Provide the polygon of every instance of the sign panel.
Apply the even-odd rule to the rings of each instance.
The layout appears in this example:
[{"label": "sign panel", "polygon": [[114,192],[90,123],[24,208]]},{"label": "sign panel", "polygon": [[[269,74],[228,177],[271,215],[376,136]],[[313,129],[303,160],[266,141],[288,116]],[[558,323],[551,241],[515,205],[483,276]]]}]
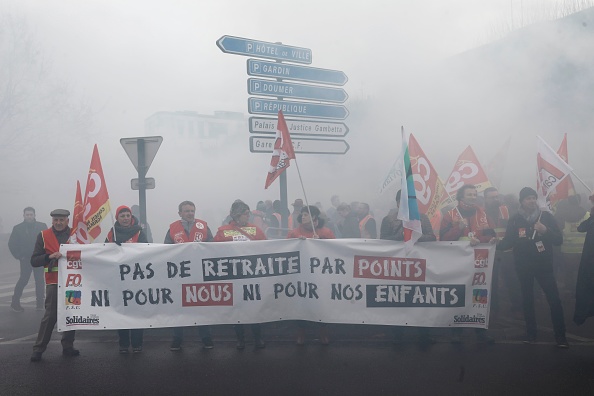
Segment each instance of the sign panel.
[{"label": "sign panel", "polygon": [[349,80],[344,72],[335,70],[279,63],[254,59],[247,59],[247,69],[248,75],[262,77],[279,78],[285,80],[292,80],[340,86],[344,85]]},{"label": "sign panel", "polygon": [[[306,154],[344,154],[348,151],[350,147],[346,141],[342,140],[295,138],[290,140],[292,141],[295,153]],[[250,151],[254,153],[272,153],[275,141],[275,137],[266,137],[252,136],[250,139]]]},{"label": "sign panel", "polygon": [[62,245],[58,271],[57,320],[58,331],[178,327],[199,325],[266,323],[287,320],[305,320],[327,323],[488,328],[495,246],[484,244],[472,248],[467,241],[418,243],[406,254],[403,242],[357,239],[340,240],[287,239],[251,242],[156,244],[141,243]]},{"label": "sign panel", "polygon": [[225,35],[220,38],[216,44],[223,52],[227,53],[278,60],[282,60],[292,62],[306,64],[311,64],[312,60],[312,54],[311,49],[267,42],[232,36]]},{"label": "sign panel", "polygon": [[253,95],[259,95],[279,97],[286,97],[298,99],[312,100],[329,102],[342,103],[346,101],[348,95],[344,89],[340,88],[336,88],[301,84],[250,78],[248,81],[248,94]]},{"label": "sign panel", "polygon": [[151,136],[149,137],[143,137],[123,138],[119,140],[121,144],[137,171],[138,171],[138,165],[139,161],[138,154],[138,140],[144,140],[145,171],[148,171],[157,152],[163,140],[162,136]]},{"label": "sign panel", "polygon": [[[340,122],[333,122],[310,120],[285,119],[290,135],[326,136],[329,137],[344,137],[349,131],[347,124]],[[249,117],[249,127],[250,133],[276,134],[278,118],[254,117]]]},{"label": "sign panel", "polygon": [[[153,178],[145,178],[145,189],[154,189],[156,185],[155,183],[155,179]],[[131,189],[134,190],[139,190],[140,188],[140,182],[138,178],[133,178],[135,179],[131,179]]]},{"label": "sign panel", "polygon": [[287,101],[257,98],[248,98],[248,113],[254,114],[278,115],[278,111],[282,110],[284,115],[312,118],[339,119],[345,119],[349,113],[345,106],[339,105],[320,104],[316,103]]}]

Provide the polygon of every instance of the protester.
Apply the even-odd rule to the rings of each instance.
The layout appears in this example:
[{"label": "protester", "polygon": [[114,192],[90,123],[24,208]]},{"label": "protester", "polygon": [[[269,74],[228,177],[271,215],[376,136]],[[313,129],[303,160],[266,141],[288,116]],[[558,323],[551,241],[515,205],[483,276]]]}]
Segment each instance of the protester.
[{"label": "protester", "polygon": [[535,314],[533,285],[535,280],[539,283],[547,299],[550,309],[556,343],[559,348],[569,348],[565,335],[565,325],[562,307],[553,271],[553,245],[560,245],[563,240],[561,232],[554,218],[549,212],[539,210],[537,203],[537,194],[535,190],[529,187],[524,187],[520,192],[519,198],[520,206],[518,213],[509,220],[505,236],[497,246],[497,250],[504,250],[513,249],[514,259],[522,293],[523,307],[527,335],[524,343],[531,344],[537,340],[537,326]]},{"label": "protester", "polygon": [[302,207],[304,206],[303,200],[301,199],[295,199],[294,203],[290,204],[293,206],[293,211],[290,215],[288,219],[288,228],[291,229],[298,227],[298,223],[297,218],[300,215]]},{"label": "protester", "polygon": [[376,221],[370,213],[370,209],[369,204],[361,202],[356,206],[357,210],[356,214],[359,220],[359,227],[361,238],[370,239],[377,239],[377,230]]},{"label": "protester", "polygon": [[269,221],[266,214],[266,207],[264,201],[258,201],[256,209],[251,212],[251,222],[259,228],[266,234],[266,231],[269,226]]},{"label": "protester", "polygon": [[[52,218],[52,227],[42,231],[38,234],[30,261],[33,267],[44,267],[46,288],[45,309],[45,313],[41,321],[40,327],[37,339],[33,347],[33,353],[30,359],[33,363],[40,361],[43,353],[46,349],[49,342],[55,325],[57,321],[58,281],[58,261],[62,256],[59,250],[61,244],[67,244],[70,237],[70,227],[68,227],[70,211],[63,209],[55,209],[49,214]],[[75,336],[75,331],[66,331],[62,333],[61,342],[64,357],[74,357],[80,354],[79,350],[73,348]]]},{"label": "protester", "polygon": [[340,219],[337,224],[337,228],[339,232],[339,238],[360,238],[361,236],[359,225],[359,220],[353,212],[350,205],[346,203],[340,203],[337,209],[338,214],[339,212]]},{"label": "protester", "polygon": [[[390,211],[390,213],[382,219],[380,230],[380,239],[396,241],[404,241],[404,226],[402,220],[398,219],[398,214],[400,206],[401,190],[396,193],[396,202],[397,208]],[[420,214],[422,235],[417,242],[427,242],[436,241],[429,218],[424,214]],[[422,344],[428,344],[435,343],[435,340],[431,337],[429,328],[423,327],[418,327],[419,342]],[[392,326],[393,332],[393,343],[402,343],[404,326]]]},{"label": "protester", "polygon": [[[263,231],[254,225],[248,222],[250,215],[250,209],[248,205],[241,201],[237,200],[231,205],[230,214],[231,221],[226,225],[219,227],[217,233],[214,238],[214,242],[243,241],[265,240],[267,239]],[[255,348],[265,348],[265,344],[262,338],[261,324],[255,323],[251,325],[255,341]],[[237,338],[237,349],[245,349],[245,325],[239,324],[234,326]]]},{"label": "protester", "polygon": [[[189,201],[182,201],[178,207],[178,214],[181,219],[171,223],[166,233],[164,244],[172,244],[196,242],[210,242],[214,239],[210,229],[205,221],[195,218],[195,206],[193,202]],[[201,337],[204,349],[210,349],[214,348],[209,327],[207,326],[198,326],[199,337]],[[173,338],[170,349],[172,351],[180,351],[183,340],[184,327],[175,327],[173,330]]]},{"label": "protester", "polygon": [[[335,239],[333,232],[328,228],[324,226],[324,220],[320,216],[320,210],[315,206],[310,206],[302,207],[301,213],[298,217],[299,227],[290,231],[287,236],[287,239],[296,238],[307,239],[305,238],[322,239]],[[303,321],[296,321],[298,330],[296,341],[297,345],[305,345],[306,327],[313,322]],[[329,340],[328,330],[325,323],[319,323],[319,331],[320,343],[323,345],[329,345]]]},{"label": "protester", "polygon": [[[510,251],[497,251],[495,257],[492,275],[491,294],[491,312],[497,314],[500,306],[501,290],[499,281],[501,277],[508,293],[510,305],[509,311],[514,319],[522,316],[520,291],[518,279],[513,266],[513,257]],[[493,187],[488,187],[483,192],[485,207],[485,211],[489,224],[494,228],[495,234],[498,239],[502,239],[505,235],[505,231],[510,217],[508,207],[502,204],[500,194],[497,188]]]},{"label": "protester", "polygon": [[[116,222],[108,234],[105,241],[107,243],[115,243],[119,245],[123,243],[148,243],[146,235],[139,223],[138,219],[133,215],[129,207],[122,205],[117,208],[116,213]],[[130,345],[132,346],[133,353],[141,353],[143,346],[143,329],[118,329],[119,345],[119,354],[128,354]]]},{"label": "protester", "polygon": [[[441,225],[440,232],[440,241],[452,241],[469,240],[471,246],[475,246],[481,243],[492,242],[496,242],[495,233],[492,227],[489,223],[485,211],[477,205],[477,188],[473,185],[468,184],[462,186],[457,192],[456,197],[458,202],[457,206],[444,214]],[[492,337],[488,335],[486,329],[477,329],[475,331],[479,341],[489,343],[494,343],[495,341]],[[452,328],[452,343],[461,343],[462,328]]]},{"label": "protester", "polygon": [[[575,310],[573,320],[577,325],[582,325],[588,317],[594,316],[594,205],[589,211],[589,217],[578,225],[578,231],[586,234],[580,261],[576,285],[576,295]],[[594,204],[594,194],[588,198]]]},{"label": "protester", "polygon": [[45,286],[43,269],[41,267],[33,268],[30,263],[37,236],[42,231],[48,228],[46,224],[35,220],[35,209],[31,207],[26,207],[23,211],[23,222],[13,227],[8,243],[9,250],[15,259],[19,260],[20,264],[20,276],[15,286],[11,304],[11,311],[19,313],[25,312],[20,303],[24,288],[29,281],[32,271],[34,275],[36,296],[36,307],[38,311],[44,310],[44,290]]}]

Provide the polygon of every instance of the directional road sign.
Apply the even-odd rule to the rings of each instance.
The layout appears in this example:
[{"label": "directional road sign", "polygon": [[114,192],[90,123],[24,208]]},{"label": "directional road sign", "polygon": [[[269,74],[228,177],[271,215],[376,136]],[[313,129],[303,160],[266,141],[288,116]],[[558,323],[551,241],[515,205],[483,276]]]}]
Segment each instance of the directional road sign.
[{"label": "directional road sign", "polygon": [[282,110],[284,115],[312,118],[337,119],[345,119],[349,113],[345,106],[313,103],[309,102],[284,101],[258,98],[248,98],[248,113],[255,114],[278,115],[279,110]]},{"label": "directional road sign", "polygon": [[250,78],[248,81],[248,94],[281,97],[329,102],[342,103],[346,101],[348,95],[344,89],[338,88],[283,82],[269,80]]},{"label": "directional road sign", "polygon": [[341,71],[280,63],[265,61],[254,59],[247,59],[247,69],[248,75],[263,77],[271,77],[283,79],[317,83],[331,85],[335,85],[342,86],[349,80],[345,73]]},{"label": "directional road sign", "polygon": [[311,49],[284,45],[238,37],[224,35],[217,41],[217,45],[223,52],[240,55],[252,56],[269,59],[280,60],[304,64],[311,64],[312,60],[312,54]]},{"label": "directional road sign", "polygon": [[[344,154],[348,151],[350,147],[346,141],[342,140],[318,139],[296,138],[292,140],[295,153],[306,154]],[[272,153],[275,141],[275,137],[266,137],[252,136],[250,139],[250,151],[254,153]]]},{"label": "directional road sign", "polygon": [[[345,123],[310,120],[305,120],[285,119],[290,133],[292,135],[326,136],[331,137],[343,137],[348,133],[349,129]],[[249,127],[250,133],[276,134],[277,126],[278,122],[277,118],[255,117],[249,117]]]}]

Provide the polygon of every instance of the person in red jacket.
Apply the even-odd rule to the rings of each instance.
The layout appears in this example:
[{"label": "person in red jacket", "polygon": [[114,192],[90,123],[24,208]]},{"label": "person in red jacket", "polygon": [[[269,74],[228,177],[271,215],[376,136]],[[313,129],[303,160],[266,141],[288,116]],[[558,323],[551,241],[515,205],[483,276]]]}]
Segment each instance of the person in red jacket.
[{"label": "person in red jacket", "polygon": [[[41,360],[42,355],[50,341],[53,329],[57,321],[58,281],[58,260],[63,256],[60,252],[60,244],[67,244],[70,236],[70,227],[68,226],[70,211],[63,209],[56,209],[51,212],[52,222],[52,227],[39,233],[36,242],[30,261],[33,267],[44,267],[45,273],[46,290],[45,307],[45,313],[42,319],[37,339],[33,347],[33,353],[30,359],[33,363]],[[75,331],[66,331],[62,333],[61,342],[64,356],[71,357],[77,356],[81,353],[73,347],[75,336]]]},{"label": "person in red jacket", "polygon": [[[231,221],[226,225],[219,227],[213,241],[216,242],[242,241],[266,240],[267,239],[263,231],[253,224],[248,223],[251,214],[249,206],[240,200],[236,200],[231,206],[230,215]],[[265,344],[262,338],[261,324],[255,323],[251,325],[255,341],[255,348],[265,348]],[[234,326],[237,338],[237,349],[241,350],[245,348],[245,325],[239,324]]]},{"label": "person in red jacket", "polygon": [[[309,206],[302,207],[300,215],[297,218],[299,227],[288,232],[287,239],[295,238],[308,239],[306,238],[321,239],[335,239],[334,233],[328,228],[324,226],[324,220],[320,216],[320,210],[315,206]],[[306,329],[309,321],[296,321],[298,329],[296,341],[297,345],[304,345],[305,341]],[[329,337],[327,327],[325,323],[319,323],[319,334],[321,345],[329,345]]]}]

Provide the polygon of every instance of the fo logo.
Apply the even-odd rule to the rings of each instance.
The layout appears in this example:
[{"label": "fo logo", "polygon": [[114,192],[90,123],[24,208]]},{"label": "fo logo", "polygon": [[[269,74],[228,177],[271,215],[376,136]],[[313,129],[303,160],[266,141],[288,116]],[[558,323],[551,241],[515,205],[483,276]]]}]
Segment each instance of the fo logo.
[{"label": "fo logo", "polygon": [[69,306],[76,305],[81,305],[81,291],[77,290],[69,290],[65,291],[65,305]]},{"label": "fo logo", "polygon": [[488,249],[474,249],[474,253],[475,259],[474,268],[484,268],[488,267],[489,251]]},{"label": "fo logo", "polygon": [[66,255],[67,261],[67,269],[82,269],[81,251],[80,250],[77,250],[73,251],[67,251]]}]

